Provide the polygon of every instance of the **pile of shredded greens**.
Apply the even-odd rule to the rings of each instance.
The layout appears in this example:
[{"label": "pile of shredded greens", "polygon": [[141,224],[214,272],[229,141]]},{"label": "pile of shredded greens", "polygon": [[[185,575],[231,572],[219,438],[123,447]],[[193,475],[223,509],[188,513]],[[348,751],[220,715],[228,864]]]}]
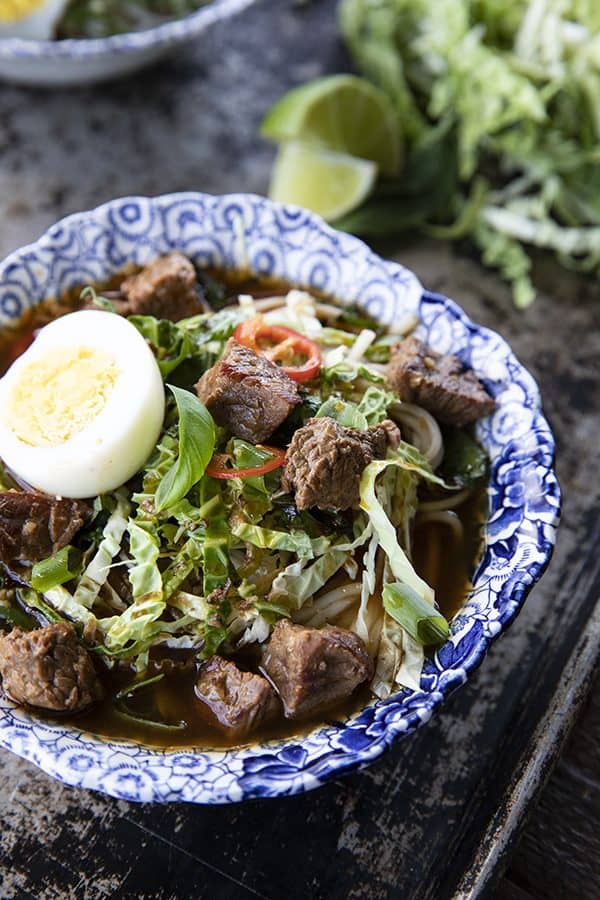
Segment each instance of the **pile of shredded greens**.
[{"label": "pile of shredded greens", "polygon": [[[254,299],[243,295],[236,306],[173,323],[146,316],[129,317],[154,351],[168,388],[167,412],[161,437],[144,470],[127,485],[95,499],[93,520],[70,547],[36,565],[27,579],[30,587],[19,591],[22,603],[48,621],[74,621],[86,643],[110,666],[118,660],[130,660],[142,680],[154,652],[186,648],[205,659],[218,651],[227,655],[248,644],[266,641],[276,620],[289,616],[310,626],[335,620],[340,611],[340,598],[314,596],[338,572],[359,585],[350,626],[376,657],[376,673],[372,690],[384,697],[398,684],[418,688],[425,648],[446,640],[448,624],[437,610],[431,589],[415,572],[407,554],[411,522],[417,507],[417,485],[423,480],[443,485],[421,453],[407,442],[367,466],[360,481],[360,509],[342,512],[298,511],[291,496],[280,489],[280,469],[262,475],[217,479],[204,472],[215,450],[228,453],[237,470],[259,467],[269,455],[266,450],[224,433],[192,391],[198,377],[218,359],[237,324],[255,314]],[[386,357],[390,336],[368,329],[350,331],[320,323],[311,296],[292,290],[281,308],[265,313],[265,320],[293,328],[320,344],[323,361],[320,376],[302,385],[303,400],[269,443],[286,447],[294,430],[312,416],[328,415],[347,426],[364,429],[385,419],[396,398],[385,388],[380,370],[369,359]],[[384,555],[376,572],[378,547]]]},{"label": "pile of shredded greens", "polygon": [[512,285],[516,305],[525,308],[533,299],[530,247],[552,251],[565,266],[600,275],[600,4],[595,0],[341,0],[340,23],[348,47],[359,69],[389,95],[397,109],[400,128],[407,140],[408,152],[404,171],[398,180],[382,180],[368,202],[338,225],[363,235],[382,236],[418,228],[443,238],[469,238],[480,250],[485,263],[498,269]]}]

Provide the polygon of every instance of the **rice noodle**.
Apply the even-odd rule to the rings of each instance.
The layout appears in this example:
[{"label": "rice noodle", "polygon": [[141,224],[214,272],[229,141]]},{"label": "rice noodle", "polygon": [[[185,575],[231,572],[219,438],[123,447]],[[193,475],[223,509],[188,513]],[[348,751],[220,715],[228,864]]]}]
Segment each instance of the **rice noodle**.
[{"label": "rice noodle", "polygon": [[285,306],[285,296],[274,296],[270,297],[264,297],[259,299],[255,299],[254,303],[256,311],[262,313],[277,309]]},{"label": "rice noodle", "polygon": [[471,493],[471,489],[465,488],[457,492],[450,493],[446,496],[435,500],[421,501],[419,505],[419,513],[424,514],[438,512],[455,509],[461,505],[467,500]]},{"label": "rice noodle", "polygon": [[457,514],[451,510],[440,510],[428,512],[422,512],[420,508],[417,515],[417,525],[432,524],[441,525],[451,530],[454,539],[458,542],[462,542],[464,538],[464,528],[462,523]]},{"label": "rice noodle", "polygon": [[294,621],[302,624],[317,627],[327,622],[332,622],[338,616],[357,601],[361,592],[361,582],[352,582],[336,588],[315,599],[309,604],[305,604],[293,617]]},{"label": "rice noodle", "polygon": [[400,402],[389,407],[389,414],[393,420],[403,427],[409,442],[415,445],[423,454],[434,470],[438,467],[443,457],[444,451],[443,440],[440,428],[433,416],[421,407],[408,403]]},{"label": "rice noodle", "polygon": [[[340,306],[329,303],[313,298],[316,312],[318,316],[328,321],[337,321],[346,311],[344,306]],[[278,309],[286,305],[286,295],[275,295],[273,296],[255,298],[254,302],[257,312],[263,313]],[[395,335],[404,336],[413,330],[418,323],[418,319],[413,316],[409,316],[395,324],[392,329]]]}]

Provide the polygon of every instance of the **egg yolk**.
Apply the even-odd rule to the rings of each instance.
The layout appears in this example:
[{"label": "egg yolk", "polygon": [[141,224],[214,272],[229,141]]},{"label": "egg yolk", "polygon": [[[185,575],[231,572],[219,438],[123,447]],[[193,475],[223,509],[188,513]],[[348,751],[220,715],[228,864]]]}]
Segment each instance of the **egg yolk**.
[{"label": "egg yolk", "polygon": [[21,19],[28,15],[43,5],[43,0],[0,0],[0,21],[11,22]]},{"label": "egg yolk", "polygon": [[57,348],[48,351],[24,368],[11,394],[5,419],[8,425],[21,441],[33,447],[49,447],[61,445],[80,432],[101,413],[118,379],[120,372],[115,360],[108,354],[97,349],[81,347],[75,349]]}]

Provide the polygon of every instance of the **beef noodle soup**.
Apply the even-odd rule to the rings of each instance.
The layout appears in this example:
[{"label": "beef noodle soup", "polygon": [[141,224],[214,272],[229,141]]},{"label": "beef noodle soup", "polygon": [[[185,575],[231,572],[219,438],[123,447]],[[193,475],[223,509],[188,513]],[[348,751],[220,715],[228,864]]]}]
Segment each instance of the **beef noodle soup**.
[{"label": "beef noodle soup", "polygon": [[425,657],[448,637],[448,621],[463,602],[480,548],[488,460],[470,432],[473,421],[492,412],[495,403],[477,378],[454,357],[439,355],[412,334],[416,321],[400,322],[392,333],[358,309],[284,285],[233,273],[196,271],[188,259],[175,252],[144,267],[34,308],[0,344],[4,376],[0,383],[0,559],[5,576],[0,605],[0,673],[6,695],[47,717],[60,715],[95,733],[134,738],[151,745],[221,747],[292,734],[345,715],[402,687],[417,689]]}]

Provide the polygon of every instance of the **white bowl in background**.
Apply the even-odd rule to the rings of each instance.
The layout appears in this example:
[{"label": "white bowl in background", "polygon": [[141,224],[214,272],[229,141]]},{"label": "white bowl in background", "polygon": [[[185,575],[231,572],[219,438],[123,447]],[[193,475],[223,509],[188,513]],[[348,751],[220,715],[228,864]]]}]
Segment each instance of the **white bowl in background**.
[{"label": "white bowl in background", "polygon": [[179,46],[188,42],[216,23],[230,17],[252,4],[256,0],[214,0],[207,5],[183,18],[171,20],[154,28],[97,39],[72,39],[57,41],[35,41],[16,38],[0,38],[0,79],[24,85],[48,87],[81,86],[111,79],[131,73],[160,59]]}]

